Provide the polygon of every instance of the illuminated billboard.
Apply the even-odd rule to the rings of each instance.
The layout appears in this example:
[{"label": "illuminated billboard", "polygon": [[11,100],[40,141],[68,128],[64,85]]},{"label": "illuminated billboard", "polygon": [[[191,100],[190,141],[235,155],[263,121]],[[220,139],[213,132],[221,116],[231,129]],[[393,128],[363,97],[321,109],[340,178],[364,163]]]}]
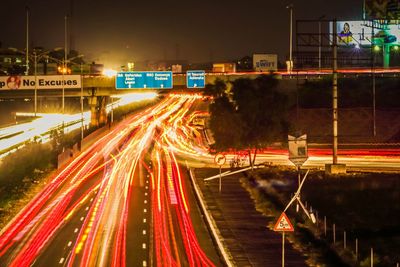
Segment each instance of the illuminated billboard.
[{"label": "illuminated billboard", "polygon": [[[339,46],[360,47],[364,47],[374,45],[381,45],[385,44],[400,45],[400,25],[386,25],[383,27],[373,28],[372,25],[376,27],[377,23],[373,23],[372,21],[338,21],[336,29],[337,33],[337,43]],[[330,26],[331,36],[333,36],[333,24],[331,21]],[[381,30],[383,28],[386,30]]]},{"label": "illuminated billboard", "polygon": [[399,19],[400,4],[400,0],[365,0],[365,14],[367,19],[377,19],[394,20]]}]

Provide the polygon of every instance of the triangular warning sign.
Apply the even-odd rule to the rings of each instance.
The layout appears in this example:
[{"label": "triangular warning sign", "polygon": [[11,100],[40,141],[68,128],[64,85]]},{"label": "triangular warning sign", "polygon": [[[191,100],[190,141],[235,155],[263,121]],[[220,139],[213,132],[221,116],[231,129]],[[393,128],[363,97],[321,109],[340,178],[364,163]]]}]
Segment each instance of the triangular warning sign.
[{"label": "triangular warning sign", "polygon": [[289,232],[293,232],[294,230],[294,228],[290,221],[284,212],[280,215],[280,216],[276,223],[274,227],[274,231],[280,231]]}]

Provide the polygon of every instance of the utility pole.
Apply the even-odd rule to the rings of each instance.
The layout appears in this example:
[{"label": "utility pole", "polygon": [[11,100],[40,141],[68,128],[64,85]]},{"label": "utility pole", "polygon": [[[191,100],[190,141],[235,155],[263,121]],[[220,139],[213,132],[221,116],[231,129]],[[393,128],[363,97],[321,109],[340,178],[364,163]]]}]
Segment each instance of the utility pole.
[{"label": "utility pole", "polygon": [[337,23],[336,18],[333,23],[333,82],[332,93],[332,97],[333,123],[333,165],[337,164],[337,160],[338,138],[338,83],[337,62]]},{"label": "utility pole", "polygon": [[25,53],[26,59],[26,70],[25,75],[29,75],[29,8],[30,7],[26,6],[26,55]]},{"label": "utility pole", "polygon": [[34,57],[34,73],[35,79],[34,96],[34,115],[36,119],[37,113],[37,54],[35,50],[33,51]]},{"label": "utility pole", "polygon": [[68,54],[67,45],[67,15],[65,15],[64,20],[64,59],[62,63],[62,113],[64,116],[65,112],[65,86],[64,84],[65,78],[64,76],[67,69],[67,58]]},{"label": "utility pole", "polygon": [[289,42],[289,64],[288,69],[290,74],[292,73],[293,65],[293,59],[292,55],[293,45],[293,4],[291,4],[286,7],[287,8],[290,10],[290,25]]}]

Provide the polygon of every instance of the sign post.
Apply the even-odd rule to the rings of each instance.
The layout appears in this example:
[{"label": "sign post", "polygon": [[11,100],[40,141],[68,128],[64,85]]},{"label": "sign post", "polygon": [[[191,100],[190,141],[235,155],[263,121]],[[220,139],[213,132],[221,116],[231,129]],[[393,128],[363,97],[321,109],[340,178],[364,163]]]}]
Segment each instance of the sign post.
[{"label": "sign post", "polygon": [[285,257],[285,232],[293,232],[294,230],[294,228],[290,221],[284,212],[280,215],[280,216],[275,225],[273,230],[275,231],[282,232],[282,267],[284,267]]},{"label": "sign post", "polygon": [[187,88],[205,88],[205,71],[203,70],[191,70],[186,72]]},{"label": "sign post", "polygon": [[115,85],[116,89],[173,89],[173,76],[171,71],[136,71],[134,72],[118,72],[115,79]]},{"label": "sign post", "polygon": [[[288,135],[289,159],[295,166],[296,166],[298,175],[298,185],[300,185],[301,181],[301,176],[300,169],[301,167],[308,158],[307,139],[307,135],[305,134],[299,137],[295,137],[290,135]],[[299,209],[298,203],[296,206],[296,211],[300,210]]]},{"label": "sign post", "polygon": [[224,155],[220,153],[215,156],[214,161],[218,166],[219,164],[219,191],[221,194],[222,186],[222,180],[221,171],[222,165],[224,165],[226,161],[226,159],[225,155]]}]

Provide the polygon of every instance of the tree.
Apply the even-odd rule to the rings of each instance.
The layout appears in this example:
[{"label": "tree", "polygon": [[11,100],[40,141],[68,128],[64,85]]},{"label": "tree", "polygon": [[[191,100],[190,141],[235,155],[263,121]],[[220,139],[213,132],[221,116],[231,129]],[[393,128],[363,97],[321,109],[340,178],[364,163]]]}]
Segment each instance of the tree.
[{"label": "tree", "polygon": [[[210,107],[211,120],[210,121],[210,128],[214,134],[215,144],[214,146],[216,150],[221,150],[229,148],[240,150],[247,150],[249,155],[249,164],[253,166],[259,149],[264,148],[274,142],[283,140],[287,136],[289,125],[287,119],[287,113],[289,108],[287,95],[277,90],[278,81],[274,75],[262,75],[253,80],[246,78],[238,79],[232,82],[231,99],[225,94],[216,98],[214,103]],[[253,151],[253,159],[251,157]]]},{"label": "tree", "polygon": [[216,100],[210,106],[210,112],[211,116],[210,121],[210,129],[212,130],[215,142],[212,147],[214,149],[218,151],[224,151],[237,148],[241,140],[242,128],[243,128],[241,119],[239,115],[235,112],[233,103],[230,101],[226,95],[214,99]]},{"label": "tree", "polygon": [[226,83],[222,80],[218,78],[217,78],[214,83],[215,84],[207,84],[203,92],[204,95],[211,96],[216,98],[218,97],[222,97],[225,95],[227,88]]}]

